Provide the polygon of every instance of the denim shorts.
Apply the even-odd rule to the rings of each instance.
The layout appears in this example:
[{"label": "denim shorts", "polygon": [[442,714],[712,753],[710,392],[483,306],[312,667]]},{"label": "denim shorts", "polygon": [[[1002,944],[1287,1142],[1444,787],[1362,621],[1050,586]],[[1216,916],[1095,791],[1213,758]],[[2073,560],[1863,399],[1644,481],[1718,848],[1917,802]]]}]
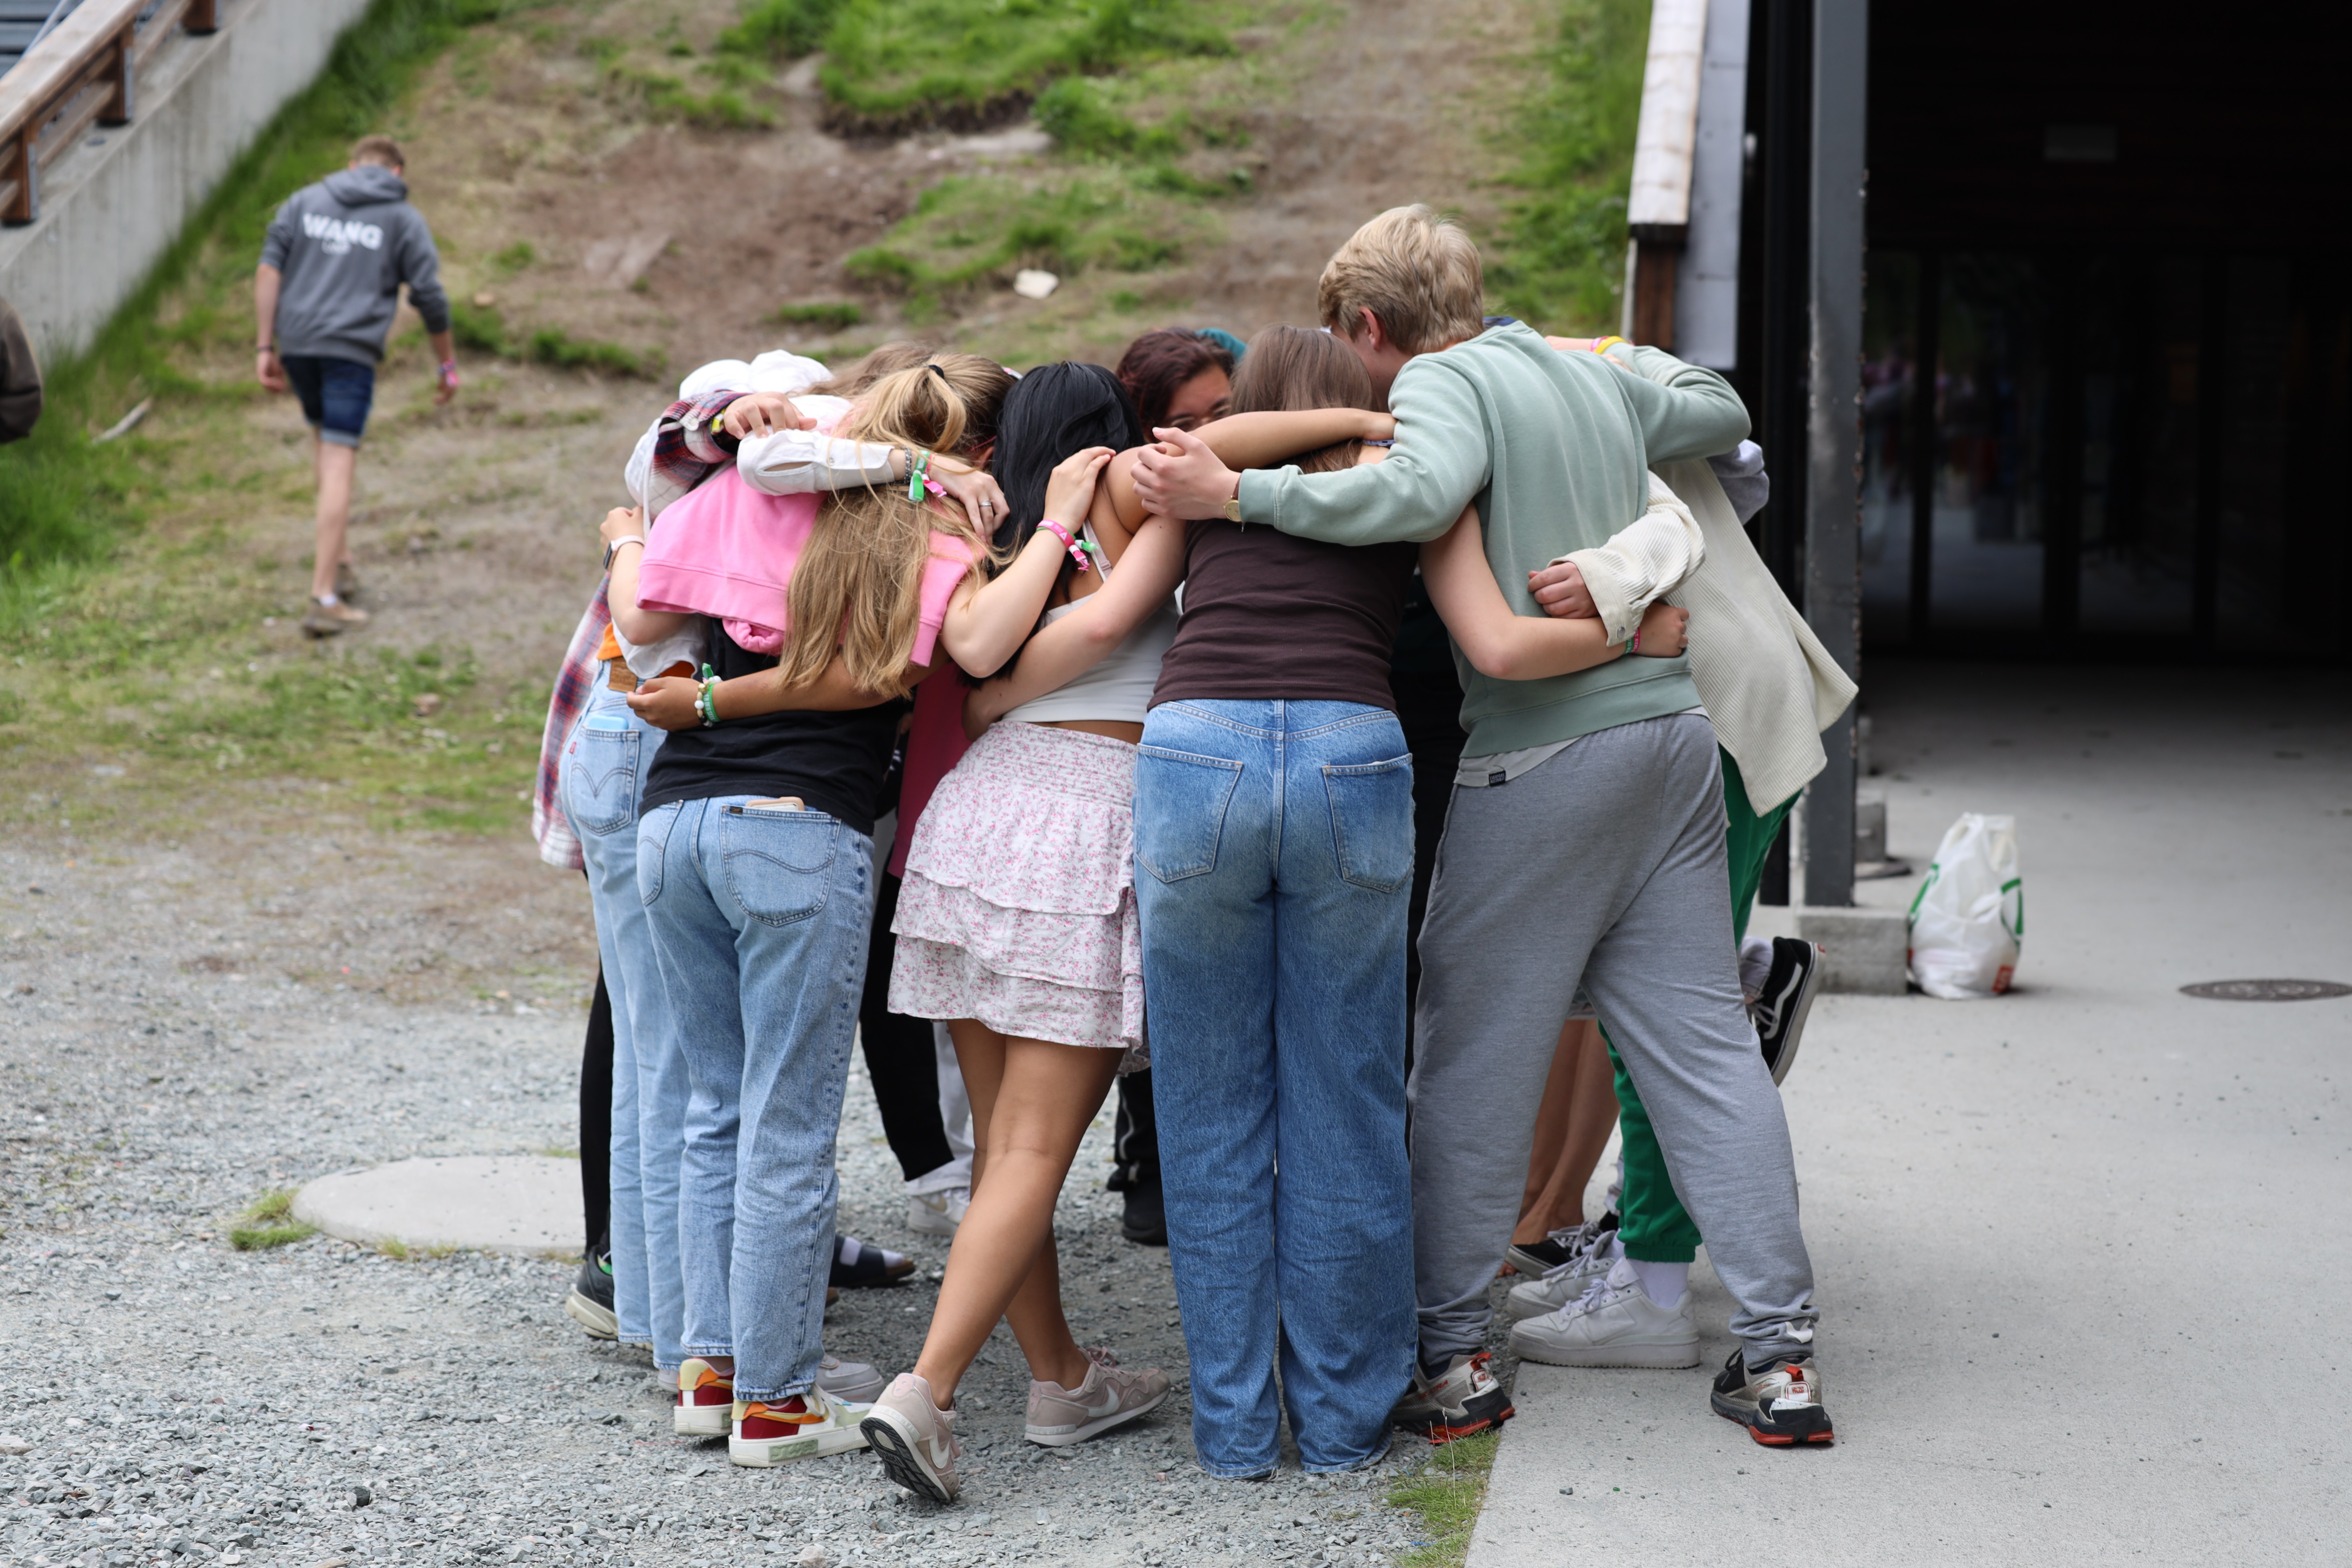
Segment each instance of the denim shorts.
[{"label": "denim shorts", "polygon": [[374,366],[336,358],[303,355],[280,357],[289,384],[299,401],[306,419],[325,443],[354,447],[359,445],[370,411],[375,377]]}]

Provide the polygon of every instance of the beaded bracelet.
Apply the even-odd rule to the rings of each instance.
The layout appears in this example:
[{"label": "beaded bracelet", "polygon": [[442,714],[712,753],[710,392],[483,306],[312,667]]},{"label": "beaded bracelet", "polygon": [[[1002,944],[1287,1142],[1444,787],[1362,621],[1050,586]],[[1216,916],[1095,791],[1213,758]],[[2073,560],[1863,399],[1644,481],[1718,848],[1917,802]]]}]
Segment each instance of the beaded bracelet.
[{"label": "beaded bracelet", "polygon": [[701,669],[702,679],[695,703],[695,709],[703,727],[714,727],[720,721],[715,710],[715,690],[720,680],[709,664],[705,663]]},{"label": "beaded bracelet", "polygon": [[916,449],[909,469],[908,497],[908,500],[919,502],[924,500],[927,489],[931,487],[928,476],[928,468],[930,453],[924,449]]},{"label": "beaded bracelet", "polygon": [[1063,525],[1051,520],[1041,520],[1037,527],[1049,531],[1059,540],[1076,563],[1078,572],[1087,572],[1090,565],[1087,550]]}]

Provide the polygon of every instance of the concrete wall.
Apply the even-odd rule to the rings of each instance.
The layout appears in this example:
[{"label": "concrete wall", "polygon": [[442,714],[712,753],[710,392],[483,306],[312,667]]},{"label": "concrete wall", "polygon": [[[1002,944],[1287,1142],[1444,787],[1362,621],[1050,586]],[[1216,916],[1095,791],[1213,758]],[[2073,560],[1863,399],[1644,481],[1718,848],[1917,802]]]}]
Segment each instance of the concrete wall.
[{"label": "concrete wall", "polygon": [[182,34],[159,47],[138,83],[138,117],[126,127],[94,129],[44,175],[41,219],[23,227],[0,229],[0,296],[16,305],[46,360],[84,349],[250,142],[288,99],[315,79],[338,36],[365,11],[368,0],[221,0],[218,32],[202,38]]}]

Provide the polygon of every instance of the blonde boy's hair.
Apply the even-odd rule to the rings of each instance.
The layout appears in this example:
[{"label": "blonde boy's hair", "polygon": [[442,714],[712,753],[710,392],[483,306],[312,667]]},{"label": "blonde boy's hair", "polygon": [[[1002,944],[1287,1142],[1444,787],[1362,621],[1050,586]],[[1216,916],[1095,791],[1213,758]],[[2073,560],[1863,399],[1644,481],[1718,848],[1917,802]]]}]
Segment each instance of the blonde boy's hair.
[{"label": "blonde boy's hair", "polygon": [[1369,309],[1397,349],[1418,353],[1476,335],[1483,330],[1484,297],[1481,259],[1475,244],[1458,224],[1422,204],[1391,208],[1361,226],[1328,261],[1318,283],[1318,309],[1325,326],[1351,339],[1361,331],[1360,310]]},{"label": "blonde boy's hair", "polygon": [[405,156],[399,144],[387,135],[372,134],[362,138],[352,146],[348,162],[354,163],[372,163],[394,169],[405,169]]}]

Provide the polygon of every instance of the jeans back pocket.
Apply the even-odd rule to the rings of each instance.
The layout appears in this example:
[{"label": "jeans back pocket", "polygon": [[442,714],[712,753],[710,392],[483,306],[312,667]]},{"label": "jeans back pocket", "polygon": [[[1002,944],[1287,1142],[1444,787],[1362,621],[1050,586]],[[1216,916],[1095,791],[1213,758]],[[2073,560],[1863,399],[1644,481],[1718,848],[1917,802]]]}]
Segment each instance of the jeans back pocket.
[{"label": "jeans back pocket", "polygon": [[675,801],[657,806],[645,816],[638,826],[635,863],[642,904],[651,906],[659,899],[664,884],[667,844],[687,804]]},{"label": "jeans back pocket", "polygon": [[642,737],[636,730],[601,729],[583,722],[573,731],[564,778],[564,812],[577,829],[602,837],[625,828],[636,816]]},{"label": "jeans back pocket", "polygon": [[727,808],[720,823],[721,862],[728,890],[746,913],[768,925],[779,926],[804,921],[825,908],[839,824],[824,813],[803,810],[750,810],[737,805]]},{"label": "jeans back pocket", "polygon": [[1207,873],[1214,868],[1224,817],[1243,771],[1242,763],[1145,744],[1138,749],[1133,820],[1137,861],[1158,880],[1167,883]]},{"label": "jeans back pocket", "polygon": [[1391,893],[1410,884],[1414,869],[1414,827],[1410,755],[1366,763],[1325,765],[1321,770],[1326,781],[1339,877],[1349,883],[1375,892]]}]

